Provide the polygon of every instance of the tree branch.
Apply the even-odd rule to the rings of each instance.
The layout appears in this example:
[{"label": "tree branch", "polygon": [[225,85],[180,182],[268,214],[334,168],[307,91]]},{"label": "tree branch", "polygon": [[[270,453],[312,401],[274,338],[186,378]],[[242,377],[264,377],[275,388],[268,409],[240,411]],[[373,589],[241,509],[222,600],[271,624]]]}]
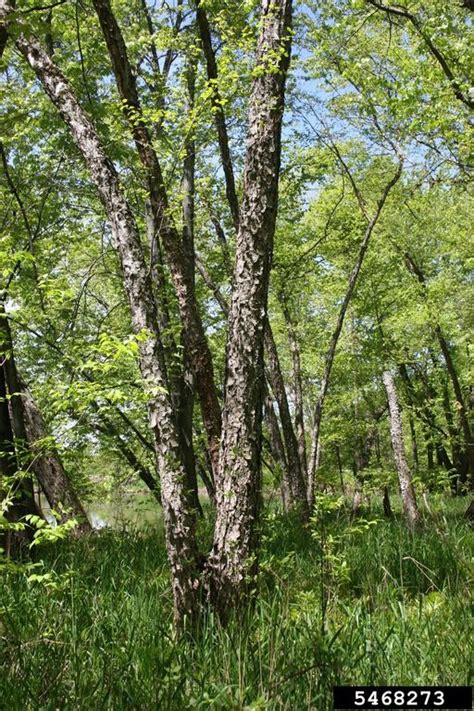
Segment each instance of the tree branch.
[{"label": "tree branch", "polygon": [[[367,0],[368,3],[387,14],[405,18],[411,23],[415,30],[425,43],[429,50],[440,66],[445,76],[451,85],[456,98],[466,105],[470,110],[474,109],[474,100],[464,93],[459,83],[455,77],[444,55],[441,51],[432,41],[430,37],[424,30],[418,18],[404,7],[397,5],[386,5],[378,0]],[[469,1],[468,6],[471,10],[474,4]]]}]

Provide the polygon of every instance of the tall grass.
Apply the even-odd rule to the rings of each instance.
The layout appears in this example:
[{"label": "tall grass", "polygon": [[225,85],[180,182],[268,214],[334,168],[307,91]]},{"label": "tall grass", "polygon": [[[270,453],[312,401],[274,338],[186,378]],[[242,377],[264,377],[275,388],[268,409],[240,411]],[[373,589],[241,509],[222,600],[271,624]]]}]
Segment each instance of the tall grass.
[{"label": "tall grass", "polygon": [[171,600],[161,531],[106,531],[79,542],[58,544],[40,552],[45,564],[29,582],[27,573],[8,573],[0,582],[0,708],[11,709],[255,709],[330,710],[333,684],[469,684],[471,680],[469,625],[471,610],[469,561],[472,554],[472,531],[460,518],[445,516],[429,521],[413,536],[399,519],[389,522],[371,516],[370,522],[354,522],[339,508],[316,518],[311,528],[303,531],[290,519],[274,511],[267,512],[262,531],[262,566],[254,611],[235,619],[224,630],[211,616],[204,621],[197,640],[177,639],[173,633]]}]

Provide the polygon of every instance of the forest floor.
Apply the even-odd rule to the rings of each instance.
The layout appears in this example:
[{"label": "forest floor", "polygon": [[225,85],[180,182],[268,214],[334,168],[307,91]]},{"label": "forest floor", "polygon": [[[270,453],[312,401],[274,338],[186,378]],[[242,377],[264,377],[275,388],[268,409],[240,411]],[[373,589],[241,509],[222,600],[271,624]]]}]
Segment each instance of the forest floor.
[{"label": "forest floor", "polygon": [[[174,637],[172,622],[172,607],[162,530],[104,530],[76,543],[63,541],[36,549],[36,568],[3,573],[0,580],[0,709],[166,709],[332,710],[332,688],[334,684],[396,685],[472,684],[471,652],[473,530],[463,519],[466,499],[451,500],[446,504],[434,499],[418,533],[410,534],[399,516],[388,522],[378,510],[354,520],[338,500],[326,498],[311,525],[304,530],[293,520],[268,506],[262,528],[262,563],[254,611],[222,628],[213,618],[207,618],[195,640]],[[203,520],[201,533],[204,545],[210,539],[211,524]]]}]

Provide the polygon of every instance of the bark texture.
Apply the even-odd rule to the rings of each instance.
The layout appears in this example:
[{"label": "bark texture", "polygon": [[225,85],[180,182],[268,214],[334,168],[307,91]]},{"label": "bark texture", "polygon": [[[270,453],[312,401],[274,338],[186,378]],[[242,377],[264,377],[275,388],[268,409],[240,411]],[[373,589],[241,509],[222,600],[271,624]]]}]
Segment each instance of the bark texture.
[{"label": "bark texture", "polygon": [[219,446],[221,430],[221,412],[214,380],[212,359],[194,292],[194,281],[189,268],[187,251],[170,214],[167,194],[158,157],[154,149],[149,131],[143,121],[136,80],[131,68],[124,39],[112,10],[109,0],[93,0],[109,53],[119,93],[125,104],[125,111],[141,162],[145,169],[155,232],[160,236],[176,294],[182,322],[187,355],[194,375],[210,451],[214,474],[218,471]]},{"label": "bark texture", "polygon": [[[277,350],[270,324],[268,320],[265,329],[266,367],[264,387],[265,395],[265,414],[271,437],[271,449],[273,457],[280,467],[282,472],[282,498],[285,511],[294,508],[299,508],[304,520],[308,516],[309,510],[307,506],[305,486],[299,461],[298,443],[293,426],[286,390]],[[198,258],[197,263],[198,271],[206,284],[213,294],[223,313],[227,318],[229,311],[229,306],[218,285],[214,282],[202,262]],[[285,445],[281,437],[279,421],[268,393],[268,387],[270,387],[277,403],[284,435]]]},{"label": "bark texture", "polygon": [[225,392],[222,439],[220,453],[220,486],[217,493],[216,519],[213,549],[208,561],[208,578],[211,596],[221,616],[225,617],[231,604],[242,600],[249,585],[249,578],[256,569],[256,548],[261,486],[261,430],[263,375],[263,349],[269,276],[277,211],[284,89],[290,54],[291,1],[287,0],[261,0],[261,29],[257,47],[256,68],[249,108],[249,123],[244,174],[244,194],[240,215],[226,356]]},{"label": "bark texture", "polygon": [[65,77],[34,37],[19,36],[17,46],[42,84],[47,94],[69,128],[72,137],[85,161],[111,224],[114,244],[120,257],[124,286],[128,299],[135,333],[147,333],[147,338],[140,342],[140,368],[148,396],[148,407],[150,426],[154,434],[158,468],[160,472],[162,497],[168,553],[172,574],[172,584],[177,618],[195,615],[196,571],[195,518],[186,484],[186,477],[180,453],[173,412],[166,386],[166,370],[163,351],[159,336],[150,278],[145,262],[137,226],[132,212],[123,194],[115,168],[105,153],[93,125],[78,103]]},{"label": "bark texture", "polygon": [[[188,485],[192,494],[194,507],[202,514],[202,509],[199,502],[196,469],[196,462],[193,444],[193,416],[197,373],[193,370],[193,362],[187,349],[187,343],[186,328],[183,327],[181,339],[183,351],[182,376],[180,380],[180,390],[177,410],[178,432],[188,480]],[[194,296],[195,273],[194,221],[195,215],[195,143],[192,131],[187,136],[185,143],[186,154],[183,163],[182,189],[183,197],[182,210],[183,216],[182,239],[185,261],[184,265],[188,282],[192,287]],[[187,114],[191,116],[194,108],[196,71],[195,61],[191,59],[187,63],[186,74],[187,96]],[[211,386],[215,391],[213,374],[211,373]],[[220,424],[220,411],[218,406],[218,419]],[[210,435],[208,441],[211,446]]]},{"label": "bark texture", "polygon": [[[299,438],[296,438],[277,350],[269,322],[267,322],[265,332],[267,379],[276,398],[278,406],[287,455],[285,459],[286,465],[283,469],[283,477],[282,488],[285,507],[300,509],[305,520],[309,515],[305,491],[306,459],[303,419],[299,417],[300,408],[295,416]],[[203,52],[206,62],[208,81],[212,91],[211,98],[221,160],[225,181],[227,198],[235,230],[239,228],[239,209],[224,109],[222,103],[218,86],[218,71],[216,59],[211,40],[211,32],[207,15],[202,3],[198,0],[196,16]],[[225,234],[218,220],[212,219],[223,254],[224,264],[230,277],[230,258]],[[212,283],[203,264],[199,264],[198,268],[206,283],[212,291],[224,313],[228,315],[229,309],[218,288]],[[269,410],[265,408],[267,419],[271,416]],[[269,420],[270,432],[275,423]]]},{"label": "bark texture", "polygon": [[50,507],[58,516],[59,521],[63,523],[73,518],[78,521],[78,525],[74,531],[74,535],[90,532],[92,529],[84,509],[67,476],[60,458],[58,454],[51,445],[45,446],[45,441],[50,440],[49,431],[42,415],[31,394],[25,386],[21,383],[21,401],[24,413],[27,439],[31,454],[34,458],[32,466],[39,484],[46,497]]},{"label": "bark texture", "polygon": [[391,438],[395,462],[398,476],[403,509],[408,525],[412,530],[419,521],[419,514],[410,470],[407,462],[404,444],[401,418],[400,413],[394,379],[391,371],[384,371],[382,378],[386,390],[389,409]]},{"label": "bark texture", "polygon": [[[9,408],[18,460],[21,467],[35,476],[51,507],[58,515],[58,520],[62,523],[73,518],[77,519],[78,525],[74,530],[74,535],[79,535],[91,530],[87,516],[71,484],[66,475],[58,454],[54,451],[45,449],[44,444],[49,435],[46,425],[39,409],[18,374],[10,326],[3,303],[0,303],[0,351],[9,399]],[[28,497],[34,489],[28,484]]]},{"label": "bark texture", "polygon": [[[306,458],[304,439],[304,426],[297,413],[296,420],[298,424],[299,441],[296,437],[291,416],[285,385],[279,361],[278,353],[269,321],[267,321],[265,332],[265,342],[267,373],[267,379],[275,396],[278,406],[287,455],[285,459],[286,464],[283,470],[284,505],[290,508],[299,508],[305,520],[309,515],[305,490]],[[204,56],[206,60],[208,81],[212,89],[212,100],[222,166],[225,178],[227,198],[235,229],[238,230],[239,210],[224,111],[220,97],[218,86],[218,70],[211,39],[210,28],[206,12],[199,1],[197,7],[197,20]],[[229,308],[219,289],[211,280],[204,265],[198,262],[198,268],[205,282],[211,290],[226,316],[228,316]],[[224,232],[218,220],[213,220],[219,242],[222,246],[224,264],[230,276],[230,261],[227,243]],[[271,432],[275,422],[268,421]],[[271,411],[265,408],[267,420]]]}]

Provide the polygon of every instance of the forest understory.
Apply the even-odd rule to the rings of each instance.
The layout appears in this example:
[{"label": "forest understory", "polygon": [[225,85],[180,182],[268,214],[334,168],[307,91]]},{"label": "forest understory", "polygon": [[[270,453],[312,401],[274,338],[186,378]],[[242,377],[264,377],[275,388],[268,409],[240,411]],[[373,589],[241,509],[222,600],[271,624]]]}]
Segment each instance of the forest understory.
[{"label": "forest understory", "polygon": [[469,685],[472,681],[472,604],[474,539],[473,216],[474,2],[467,0],[98,0],[0,0],[0,710],[49,709],[278,709],[330,711],[334,685]]},{"label": "forest understory", "polygon": [[[421,530],[414,536],[406,528],[400,513],[387,523],[380,505],[354,519],[347,503],[334,496],[321,497],[321,511],[304,532],[275,506],[267,506],[263,520],[261,566],[253,611],[222,627],[213,616],[203,617],[197,636],[177,638],[173,628],[173,608],[162,528],[104,530],[78,542],[51,544],[36,553],[42,564],[25,574],[11,573],[0,580],[1,642],[0,691],[3,709],[32,709],[183,709],[314,709],[332,711],[332,685],[437,685],[472,685],[472,555],[474,532],[464,517],[464,501],[443,502],[440,496],[431,496],[431,514],[424,510]],[[203,519],[200,534],[204,544],[212,539],[212,522]]]}]

